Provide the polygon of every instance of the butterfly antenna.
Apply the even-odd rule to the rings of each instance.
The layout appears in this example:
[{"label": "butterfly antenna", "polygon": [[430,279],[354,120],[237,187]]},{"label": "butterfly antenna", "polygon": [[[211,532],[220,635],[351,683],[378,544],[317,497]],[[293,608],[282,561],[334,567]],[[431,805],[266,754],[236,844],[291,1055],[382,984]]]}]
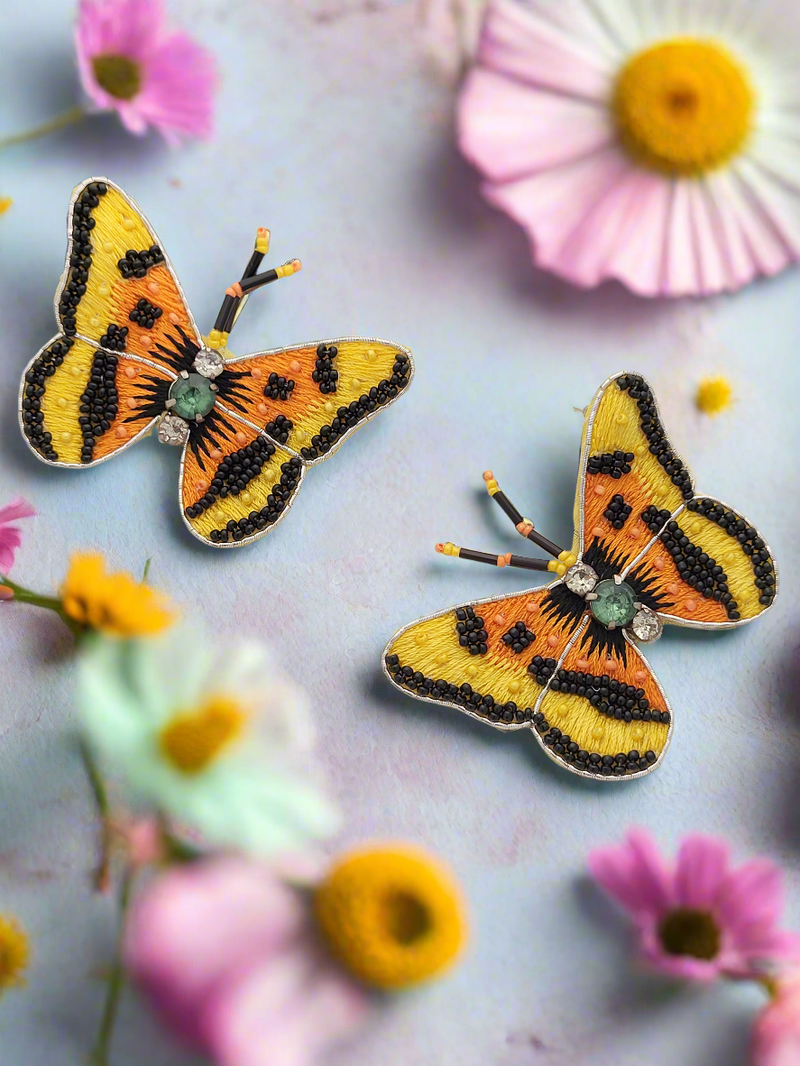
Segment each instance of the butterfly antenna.
[{"label": "butterfly antenna", "polygon": [[[210,348],[219,348],[225,346],[230,332],[244,307],[249,297],[230,295],[231,289],[227,291],[213,328],[208,338]],[[260,227],[257,231],[252,255],[242,275],[242,281],[256,275],[265,255],[268,254],[271,234],[267,228]]]},{"label": "butterfly antenna", "polygon": [[532,521],[524,518],[514,505],[500,488],[491,470],[486,470],[483,475],[488,494],[501,508],[506,515],[511,519],[520,535],[528,539],[557,559],[566,554],[563,549],[547,538],[537,532]]},{"label": "butterfly antenna", "polygon": [[438,553],[471,561],[480,562],[500,567],[508,566],[530,570],[546,572],[551,568],[550,562],[547,560],[515,555],[511,553],[496,555],[461,547],[450,542],[437,543],[435,547]]}]

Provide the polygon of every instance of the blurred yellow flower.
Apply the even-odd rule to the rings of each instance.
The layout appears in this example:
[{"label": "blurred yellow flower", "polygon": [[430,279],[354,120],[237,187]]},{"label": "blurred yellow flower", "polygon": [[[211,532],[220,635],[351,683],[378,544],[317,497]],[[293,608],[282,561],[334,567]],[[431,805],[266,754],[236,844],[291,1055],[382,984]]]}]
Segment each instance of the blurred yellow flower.
[{"label": "blurred yellow flower", "polygon": [[0,995],[9,988],[15,987],[24,983],[23,974],[27,968],[29,960],[29,948],[27,936],[19,924],[13,919],[0,913]]},{"label": "blurred yellow flower", "polygon": [[315,909],[319,925],[334,954],[342,964],[365,983],[384,989],[399,989],[433,977],[449,967],[463,948],[466,940],[466,919],[460,891],[448,871],[424,853],[402,847],[388,847],[350,852],[339,858],[316,890]]},{"label": "blurred yellow flower", "polygon": [[163,597],[144,583],[137,582],[127,573],[108,573],[101,555],[94,553],[78,553],[73,556],[60,593],[64,612],[78,624],[110,635],[127,638],[157,634],[173,623],[175,615],[168,608]]},{"label": "blurred yellow flower", "polygon": [[733,391],[728,379],[721,377],[703,379],[699,384],[696,395],[696,405],[702,413],[713,416],[725,410],[732,405]]},{"label": "blurred yellow flower", "polygon": [[13,204],[13,200],[9,197],[0,197],[0,215],[5,214]]}]

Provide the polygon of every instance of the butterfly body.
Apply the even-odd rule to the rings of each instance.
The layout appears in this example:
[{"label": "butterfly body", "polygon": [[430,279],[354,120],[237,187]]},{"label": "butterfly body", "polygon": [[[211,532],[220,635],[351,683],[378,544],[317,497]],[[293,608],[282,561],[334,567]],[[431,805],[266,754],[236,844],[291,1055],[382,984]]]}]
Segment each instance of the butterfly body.
[{"label": "butterfly body", "polygon": [[[46,464],[64,468],[92,467],[115,456],[155,429],[160,442],[183,447],[178,494],[184,522],[194,536],[214,547],[238,547],[261,538],[289,513],[307,469],[332,455],[350,435],[404,393],[413,379],[413,360],[407,347],[374,338],[337,338],[233,357],[224,345],[228,332],[201,335],[170,263],[149,223],[126,193],[105,178],[91,178],[76,188],[69,206],[67,262],[56,295],[56,317],[62,330],[37,353],[24,372],[19,397],[20,428],[33,452]],[[298,261],[261,276],[271,280],[297,271]],[[239,285],[225,308],[234,322],[233,304],[243,301]]]},{"label": "butterfly body", "polygon": [[[662,762],[673,735],[673,714],[664,692],[638,645],[660,638],[665,623],[712,630],[732,628],[753,620],[771,606],[777,593],[777,572],[770,550],[755,528],[734,509],[696,491],[690,471],[665,434],[653,392],[641,376],[624,372],[605,381],[585,417],[575,507],[575,536],[571,551],[560,552],[546,567],[558,575],[549,585],[497,598],[467,603],[406,626],[393,637],[384,651],[383,670],[392,683],[417,698],[446,704],[503,731],[530,729],[550,758],[574,774],[604,780],[629,780],[649,773]],[[505,498],[499,501],[524,536],[537,536]],[[485,476],[490,495],[500,492],[489,471]],[[447,554],[460,554],[451,544],[437,546]],[[485,552],[465,555],[485,562]],[[497,566],[517,557],[497,556]]]}]

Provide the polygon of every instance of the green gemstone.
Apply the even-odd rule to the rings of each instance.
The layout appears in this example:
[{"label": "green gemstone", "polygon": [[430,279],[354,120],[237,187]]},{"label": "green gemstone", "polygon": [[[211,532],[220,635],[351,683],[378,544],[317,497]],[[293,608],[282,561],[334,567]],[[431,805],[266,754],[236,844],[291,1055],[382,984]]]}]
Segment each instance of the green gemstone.
[{"label": "green gemstone", "polygon": [[590,601],[590,609],[595,618],[605,626],[613,624],[618,627],[626,626],[633,618],[637,610],[635,606],[636,595],[633,589],[625,582],[617,584],[612,578],[599,582],[593,590],[597,598]]},{"label": "green gemstone", "polygon": [[188,421],[193,421],[198,417],[204,417],[213,409],[216,398],[216,394],[209,379],[196,373],[190,373],[187,378],[179,378],[170,389],[169,397],[176,402],[171,408],[171,413],[175,414]]}]

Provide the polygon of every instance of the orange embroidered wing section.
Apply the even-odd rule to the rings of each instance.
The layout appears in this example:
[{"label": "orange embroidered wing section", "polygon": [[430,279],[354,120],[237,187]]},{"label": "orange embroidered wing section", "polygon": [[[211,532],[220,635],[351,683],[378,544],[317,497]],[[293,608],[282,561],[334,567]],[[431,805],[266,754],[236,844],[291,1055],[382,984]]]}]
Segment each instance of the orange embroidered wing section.
[{"label": "orange embroidered wing section", "polygon": [[402,395],[410,385],[414,369],[410,351],[403,346],[375,339],[345,338],[276,350],[227,360],[227,373],[237,378],[237,387],[229,395],[228,402],[249,421],[264,429],[278,444],[286,444],[309,463],[322,461],[335,451],[350,434]]},{"label": "orange embroidered wing section", "polygon": [[672,716],[665,694],[643,655],[627,637],[618,646],[605,650],[591,650],[588,623],[583,627],[555,671],[548,688],[535,711],[534,726],[540,743],[553,760],[574,772],[613,779],[635,777],[654,769],[664,757],[672,732]]},{"label": "orange embroidered wing section", "polygon": [[191,532],[205,543],[231,547],[257,540],[271,531],[288,512],[304,476],[305,466],[295,454],[280,447],[275,441],[242,420],[222,402],[218,402],[212,411],[201,424],[192,424],[181,467],[179,492],[184,520]]},{"label": "orange embroidered wing section", "polygon": [[531,727],[536,703],[581,617],[562,613],[554,599],[554,591],[563,587],[558,584],[492,600],[456,607],[408,625],[391,639],[384,652],[384,669],[393,683],[416,697],[450,705],[500,729],[509,730]]},{"label": "orange embroidered wing section", "polygon": [[117,353],[104,350],[87,341],[61,334],[45,345],[29,364],[23,376],[20,398],[20,419],[27,441],[38,457],[51,464],[69,467],[89,466],[110,458],[150,431],[163,407],[153,401],[159,396],[166,397],[175,375],[165,368]]},{"label": "orange embroidered wing section", "polygon": [[88,179],[75,189],[69,209],[67,262],[56,296],[56,315],[65,335],[88,338],[109,350],[143,356],[157,363],[163,363],[163,357],[157,346],[178,335],[178,327],[200,345],[202,341],[187,305],[178,281],[154,231],[133,201],[119,188],[106,179]]}]

